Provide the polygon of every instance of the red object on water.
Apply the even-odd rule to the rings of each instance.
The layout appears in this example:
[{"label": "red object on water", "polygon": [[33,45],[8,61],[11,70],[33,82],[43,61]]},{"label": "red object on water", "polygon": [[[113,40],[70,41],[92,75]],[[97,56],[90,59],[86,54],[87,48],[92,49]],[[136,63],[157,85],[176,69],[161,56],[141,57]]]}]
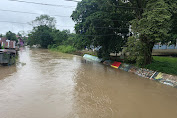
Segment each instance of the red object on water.
[{"label": "red object on water", "polygon": [[121,64],[121,62],[117,62],[115,61],[111,66],[115,68],[119,68],[119,67]]}]

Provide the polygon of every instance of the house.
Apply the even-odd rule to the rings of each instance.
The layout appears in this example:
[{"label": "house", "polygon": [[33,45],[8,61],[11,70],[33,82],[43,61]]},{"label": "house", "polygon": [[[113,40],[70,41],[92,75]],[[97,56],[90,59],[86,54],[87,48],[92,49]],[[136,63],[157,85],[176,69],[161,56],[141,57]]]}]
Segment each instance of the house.
[{"label": "house", "polygon": [[0,40],[0,64],[3,64],[10,65],[15,63],[15,57],[17,52],[16,49],[16,41],[12,41],[5,38],[6,37],[1,37]]},{"label": "house", "polygon": [[24,42],[21,37],[20,39],[19,37],[18,41],[18,45],[21,47],[25,46],[24,45]]},{"label": "house", "polygon": [[18,43],[16,44],[20,47],[23,47],[24,46],[24,42],[22,38],[22,36],[16,35],[17,40],[18,38]]},{"label": "house", "polygon": [[15,44],[16,46],[16,41],[11,41],[5,38],[6,37],[1,37],[0,40],[0,47],[6,49],[15,49],[16,48]]}]

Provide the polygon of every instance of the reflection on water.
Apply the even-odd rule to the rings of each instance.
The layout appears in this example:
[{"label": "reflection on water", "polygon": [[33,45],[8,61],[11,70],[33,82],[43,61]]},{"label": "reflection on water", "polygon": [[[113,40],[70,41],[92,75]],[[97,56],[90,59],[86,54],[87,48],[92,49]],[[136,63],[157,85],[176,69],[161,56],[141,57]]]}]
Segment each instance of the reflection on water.
[{"label": "reflection on water", "polygon": [[0,116],[3,118],[175,118],[177,115],[177,89],[154,82],[123,71],[118,70],[93,62],[86,61],[80,57],[72,55],[52,52],[46,50],[25,48],[20,50],[19,55],[19,63],[17,66],[5,67],[0,67]]}]

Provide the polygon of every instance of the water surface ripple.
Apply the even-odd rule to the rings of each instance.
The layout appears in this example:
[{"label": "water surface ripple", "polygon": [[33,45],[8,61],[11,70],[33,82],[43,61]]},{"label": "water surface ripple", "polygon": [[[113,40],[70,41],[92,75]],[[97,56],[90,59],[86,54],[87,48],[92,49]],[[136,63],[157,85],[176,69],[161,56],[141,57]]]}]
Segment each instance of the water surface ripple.
[{"label": "water surface ripple", "polygon": [[100,64],[87,61],[78,56],[52,52],[42,49],[38,49],[22,48],[19,52],[19,61],[16,66],[4,67],[0,66],[0,118],[177,118],[177,89],[146,79],[137,76],[133,74],[111,68]]}]

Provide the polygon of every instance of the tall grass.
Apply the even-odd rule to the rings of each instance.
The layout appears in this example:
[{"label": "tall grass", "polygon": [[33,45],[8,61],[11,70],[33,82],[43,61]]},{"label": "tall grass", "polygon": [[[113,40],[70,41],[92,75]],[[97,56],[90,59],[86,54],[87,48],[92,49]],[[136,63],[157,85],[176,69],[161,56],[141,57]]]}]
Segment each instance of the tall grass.
[{"label": "tall grass", "polygon": [[76,48],[72,47],[74,46],[69,46],[62,45],[58,46],[48,46],[49,49],[53,51],[56,51],[64,53],[71,53],[76,51]]}]

